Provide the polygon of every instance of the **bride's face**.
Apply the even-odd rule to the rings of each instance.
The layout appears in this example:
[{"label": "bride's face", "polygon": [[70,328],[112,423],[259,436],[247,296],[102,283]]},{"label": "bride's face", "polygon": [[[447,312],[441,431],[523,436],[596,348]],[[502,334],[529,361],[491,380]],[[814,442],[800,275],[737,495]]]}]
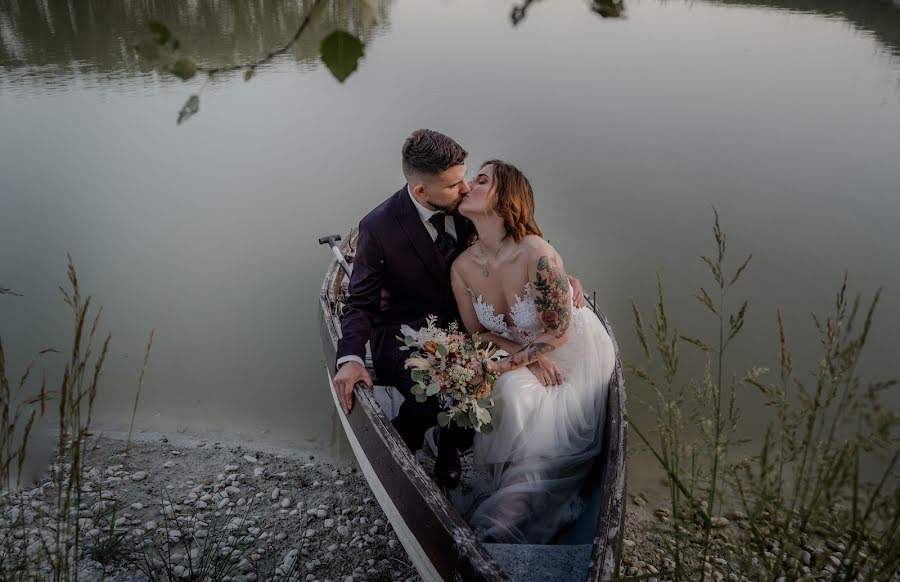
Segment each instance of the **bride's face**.
[{"label": "bride's face", "polygon": [[492,212],[496,199],[494,187],[493,170],[493,166],[489,164],[480,169],[473,180],[468,183],[469,191],[463,200],[459,207],[460,214],[469,218],[479,214],[484,215]]}]

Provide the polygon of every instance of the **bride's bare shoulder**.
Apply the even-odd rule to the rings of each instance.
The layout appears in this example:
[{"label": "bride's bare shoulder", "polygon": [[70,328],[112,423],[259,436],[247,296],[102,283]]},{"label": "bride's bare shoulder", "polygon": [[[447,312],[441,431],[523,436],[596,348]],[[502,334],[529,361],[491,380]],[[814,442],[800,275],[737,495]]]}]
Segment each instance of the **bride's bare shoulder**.
[{"label": "bride's bare shoulder", "polygon": [[558,258],[558,254],[551,244],[539,236],[535,235],[527,235],[520,240],[520,247],[524,250],[526,255],[529,260],[533,259],[537,260],[541,257],[546,256]]}]

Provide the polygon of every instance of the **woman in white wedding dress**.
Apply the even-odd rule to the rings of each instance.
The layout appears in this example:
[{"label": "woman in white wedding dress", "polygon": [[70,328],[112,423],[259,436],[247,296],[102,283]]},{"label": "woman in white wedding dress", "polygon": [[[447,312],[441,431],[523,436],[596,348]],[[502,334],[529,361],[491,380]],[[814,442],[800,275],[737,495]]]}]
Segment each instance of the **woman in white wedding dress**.
[{"label": "woman in white wedding dress", "polygon": [[571,287],[559,255],[542,237],[534,218],[533,192],[527,179],[516,167],[496,159],[483,163],[458,211],[474,222],[479,238],[452,265],[451,282],[463,324],[468,332],[477,332],[511,355],[489,365],[500,374],[493,387],[493,432],[476,434],[473,457],[475,504],[465,516],[482,540],[494,542],[545,544],[579,516],[582,509],[582,487],[600,450],[609,381],[615,368],[615,348],[605,328],[589,307],[574,308]]}]

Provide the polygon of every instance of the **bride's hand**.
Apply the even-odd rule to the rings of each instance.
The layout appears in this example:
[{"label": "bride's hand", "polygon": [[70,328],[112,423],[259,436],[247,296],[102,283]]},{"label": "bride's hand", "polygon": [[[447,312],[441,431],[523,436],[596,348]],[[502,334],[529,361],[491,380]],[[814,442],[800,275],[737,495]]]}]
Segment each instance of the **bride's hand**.
[{"label": "bride's hand", "polygon": [[565,380],[563,374],[555,363],[551,360],[547,358],[541,358],[528,365],[528,369],[536,376],[543,386],[556,386],[562,384]]}]

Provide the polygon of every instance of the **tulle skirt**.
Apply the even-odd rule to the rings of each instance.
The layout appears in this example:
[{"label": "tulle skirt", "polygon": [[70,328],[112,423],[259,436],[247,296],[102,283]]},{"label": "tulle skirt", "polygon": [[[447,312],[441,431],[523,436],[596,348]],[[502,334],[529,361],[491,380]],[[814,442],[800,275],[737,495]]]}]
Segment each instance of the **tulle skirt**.
[{"label": "tulle skirt", "polygon": [[609,382],[615,367],[614,345],[605,328],[590,308],[584,307],[573,311],[573,327],[568,342],[546,356],[557,364],[564,376],[564,384],[544,387],[530,370],[523,368],[500,375],[494,386],[493,432],[475,435],[472,484],[476,502],[466,517],[478,535],[487,542],[546,544],[563,528],[577,519],[583,508],[581,490],[601,447]]}]

